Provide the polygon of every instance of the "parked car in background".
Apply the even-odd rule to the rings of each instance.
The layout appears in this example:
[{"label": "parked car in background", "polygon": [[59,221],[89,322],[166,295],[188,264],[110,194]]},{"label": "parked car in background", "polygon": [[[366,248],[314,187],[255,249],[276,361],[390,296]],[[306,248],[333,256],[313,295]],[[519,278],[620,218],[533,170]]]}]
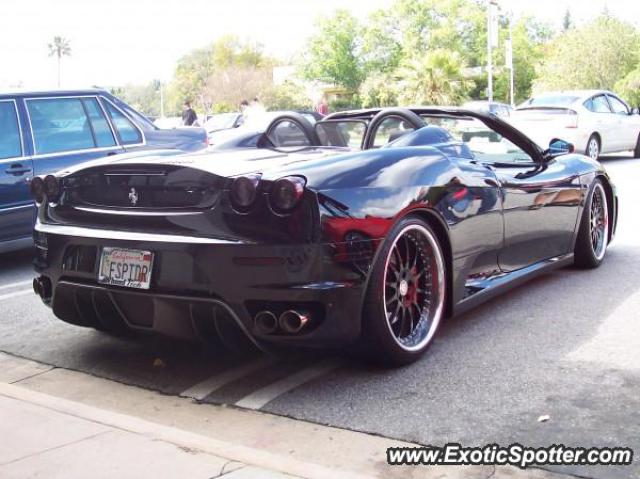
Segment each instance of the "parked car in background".
[{"label": "parked car in background", "polygon": [[241,112],[231,112],[229,113],[222,113],[211,115],[204,124],[204,127],[208,134],[214,133],[214,132],[236,128],[242,125],[243,121],[243,117]]},{"label": "parked car in background", "polygon": [[517,107],[512,116],[510,121],[540,145],[547,145],[551,139],[558,137],[573,144],[576,151],[597,159],[602,153],[612,153],[633,150],[635,157],[640,157],[640,116],[637,109],[632,109],[614,93],[602,90],[576,90],[545,93],[532,97]]},{"label": "parked car in background", "polygon": [[184,125],[181,117],[174,116],[172,117],[168,117],[160,117],[156,118],[153,122],[156,127],[160,129],[169,129],[182,128],[186,128]]},{"label": "parked car in background", "polygon": [[498,102],[480,101],[472,101],[464,104],[463,107],[470,110],[483,112],[487,113],[491,113],[501,117],[509,117],[513,109],[510,105],[503,103]]},{"label": "parked car in background", "polygon": [[32,229],[35,211],[33,200],[29,194],[29,180],[36,175],[47,175],[83,162],[130,151],[146,149],[169,149],[181,151],[194,151],[206,147],[206,132],[202,129],[176,130],[160,130],[149,119],[106,91],[98,89],[85,90],[0,93],[0,252],[22,248],[32,244]]}]

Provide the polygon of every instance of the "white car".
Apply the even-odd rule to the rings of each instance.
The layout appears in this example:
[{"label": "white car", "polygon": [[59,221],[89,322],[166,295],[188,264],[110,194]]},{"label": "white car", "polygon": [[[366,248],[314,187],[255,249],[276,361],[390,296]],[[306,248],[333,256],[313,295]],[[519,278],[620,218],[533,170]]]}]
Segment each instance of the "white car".
[{"label": "white car", "polygon": [[601,154],[633,150],[635,157],[640,157],[640,116],[637,109],[632,109],[614,93],[601,90],[572,91],[550,92],[535,96],[518,106],[511,116],[509,121],[524,132],[544,149],[548,147],[551,140],[556,138],[573,143],[576,152],[583,153],[596,160]]},{"label": "white car", "polygon": [[473,111],[478,111],[490,113],[494,114],[499,117],[506,118],[510,117],[513,109],[510,105],[503,103],[498,102],[480,101],[471,101],[463,104],[463,108],[472,110]]},{"label": "white car", "polygon": [[181,117],[159,117],[154,122],[155,126],[161,129],[170,129],[181,128],[184,126]]},{"label": "white car", "polygon": [[243,123],[243,115],[239,112],[232,112],[230,113],[223,113],[208,115],[207,120],[203,124],[208,134],[216,132],[240,127]]}]

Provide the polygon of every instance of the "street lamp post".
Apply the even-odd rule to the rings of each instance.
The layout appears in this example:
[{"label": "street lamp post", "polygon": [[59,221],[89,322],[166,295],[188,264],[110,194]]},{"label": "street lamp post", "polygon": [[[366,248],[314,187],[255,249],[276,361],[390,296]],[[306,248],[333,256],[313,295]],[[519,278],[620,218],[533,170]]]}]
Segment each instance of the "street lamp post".
[{"label": "street lamp post", "polygon": [[163,118],[164,118],[164,98],[163,85],[161,81],[159,86],[160,94],[160,117]]},{"label": "street lamp post", "polygon": [[499,30],[498,26],[495,22],[494,15],[494,7],[498,6],[497,0],[488,0],[487,7],[487,66],[488,82],[487,91],[488,101],[493,102],[493,60],[492,55],[493,47],[498,47],[498,38]]},{"label": "street lamp post", "polygon": [[489,0],[487,7],[487,64],[488,84],[487,89],[488,101],[491,102],[493,101],[493,75],[492,48],[493,36],[492,32],[493,22],[492,18],[493,2]]},{"label": "street lamp post", "polygon": [[514,13],[510,12],[509,17],[509,38],[506,51],[506,65],[509,70],[510,78],[510,103],[512,107],[515,107],[514,92],[514,74],[513,51],[513,39],[512,30],[513,14]]}]

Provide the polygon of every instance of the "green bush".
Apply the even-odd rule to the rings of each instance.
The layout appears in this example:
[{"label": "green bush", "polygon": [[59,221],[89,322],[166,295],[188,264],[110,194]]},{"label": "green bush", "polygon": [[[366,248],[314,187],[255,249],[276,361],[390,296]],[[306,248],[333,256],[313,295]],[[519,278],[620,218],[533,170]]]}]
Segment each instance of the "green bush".
[{"label": "green bush", "polygon": [[238,110],[238,108],[235,108],[227,103],[217,103],[213,105],[212,104],[211,112],[214,114],[222,113],[233,112]]},{"label": "green bush", "polygon": [[621,80],[616,83],[615,87],[615,91],[619,94],[633,107],[640,107],[640,67],[627,75]]},{"label": "green bush", "polygon": [[313,103],[302,86],[292,82],[287,82],[273,87],[261,95],[261,99],[268,110],[307,110],[313,108]]},{"label": "green bush", "polygon": [[362,101],[358,95],[353,95],[349,97],[340,97],[329,101],[328,104],[330,112],[344,111],[349,110],[358,109],[362,108]]}]

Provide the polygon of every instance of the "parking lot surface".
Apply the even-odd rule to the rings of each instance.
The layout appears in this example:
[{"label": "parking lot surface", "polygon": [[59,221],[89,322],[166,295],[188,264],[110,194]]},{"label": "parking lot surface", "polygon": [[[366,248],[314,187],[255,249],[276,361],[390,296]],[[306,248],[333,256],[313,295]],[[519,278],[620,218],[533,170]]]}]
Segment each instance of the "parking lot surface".
[{"label": "parking lot surface", "polygon": [[[467,446],[495,443],[506,445],[516,442],[537,447],[560,443],[570,446],[628,446],[640,452],[640,325],[637,318],[640,307],[640,218],[636,179],[640,177],[640,160],[620,157],[602,159],[617,186],[621,209],[617,236],[601,269],[586,271],[569,268],[544,275],[464,315],[446,321],[428,353],[418,362],[402,369],[383,370],[357,362],[347,354],[313,352],[273,358],[258,354],[233,355],[225,351],[212,351],[160,337],[119,339],[59,322],[31,291],[30,251],[0,256],[0,351],[45,363],[54,367],[76,370],[127,384],[219,404],[228,404],[417,443],[439,445],[455,441]],[[640,476],[638,461],[631,467],[564,467],[552,469],[585,477],[631,478]],[[549,415],[549,421],[539,422],[539,416]]]}]

